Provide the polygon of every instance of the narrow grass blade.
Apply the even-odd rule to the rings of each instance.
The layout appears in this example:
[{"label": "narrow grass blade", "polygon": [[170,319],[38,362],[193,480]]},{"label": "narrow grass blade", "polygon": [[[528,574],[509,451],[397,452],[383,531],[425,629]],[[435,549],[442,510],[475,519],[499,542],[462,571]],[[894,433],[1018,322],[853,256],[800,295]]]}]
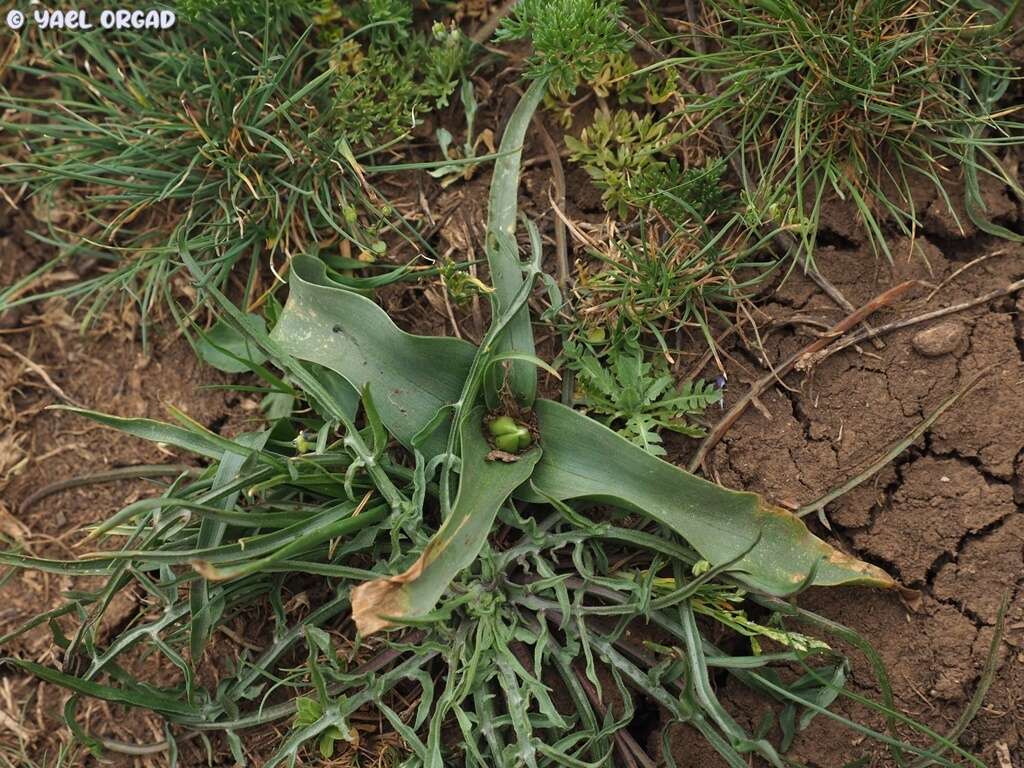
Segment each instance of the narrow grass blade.
[{"label": "narrow grass blade", "polygon": [[[215,625],[215,601],[211,601],[209,586],[207,579],[197,579],[190,587],[189,601],[192,620],[190,624],[190,648],[193,659],[200,659],[211,636]],[[233,451],[223,453],[210,490],[216,490],[235,480],[246,461],[246,455]],[[204,516],[201,521],[197,541],[198,547],[212,547],[221,544],[228,524],[211,516]],[[269,429],[260,433],[241,435],[237,439],[240,443],[255,450],[262,450],[270,434]],[[218,500],[218,505],[225,510],[231,510],[235,505],[240,491],[236,490]]]},{"label": "narrow grass blade", "polygon": [[64,410],[84,416],[103,425],[134,436],[157,443],[164,443],[212,459],[220,459],[226,451],[238,453],[248,456],[259,452],[214,434],[207,430],[191,430],[145,418],[128,418],[113,416],[85,409],[67,406],[51,406],[55,410]]}]

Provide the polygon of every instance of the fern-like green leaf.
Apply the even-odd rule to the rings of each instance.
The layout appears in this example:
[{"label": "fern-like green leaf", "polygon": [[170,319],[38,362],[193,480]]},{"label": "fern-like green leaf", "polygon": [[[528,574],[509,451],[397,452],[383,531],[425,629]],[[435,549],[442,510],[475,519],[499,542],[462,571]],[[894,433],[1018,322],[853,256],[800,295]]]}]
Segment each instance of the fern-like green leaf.
[{"label": "fern-like green leaf", "polygon": [[653,362],[645,359],[639,345],[631,344],[611,348],[603,353],[603,359],[587,346],[569,340],[563,353],[566,367],[575,372],[579,404],[589,413],[652,455],[665,456],[660,430],[667,430],[690,437],[701,437],[705,431],[686,417],[700,415],[709,406],[721,400],[721,392],[714,384],[699,380],[678,384],[659,357]]}]

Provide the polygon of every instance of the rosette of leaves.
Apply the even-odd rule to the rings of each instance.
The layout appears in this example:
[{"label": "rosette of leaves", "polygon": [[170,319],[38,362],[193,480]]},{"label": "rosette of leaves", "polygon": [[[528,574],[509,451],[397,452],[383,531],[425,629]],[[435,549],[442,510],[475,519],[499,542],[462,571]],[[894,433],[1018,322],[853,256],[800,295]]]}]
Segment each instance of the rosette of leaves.
[{"label": "rosette of leaves", "polygon": [[[36,89],[20,95],[0,88],[0,142],[11,156],[0,168],[0,182],[14,198],[24,189],[38,210],[63,212],[40,222],[39,238],[58,249],[54,257],[11,286],[0,286],[0,311],[51,296],[73,297],[90,323],[112,299],[137,302],[145,339],[147,317],[168,307],[184,327],[189,320],[176,313],[176,288],[183,278],[176,250],[185,246],[210,273],[210,284],[221,288],[232,278],[242,279],[249,303],[259,303],[277,266],[295,252],[310,253],[325,243],[321,255],[336,268],[365,268],[364,261],[339,255],[350,251],[368,261],[384,249],[384,236],[418,237],[360,172],[345,135],[337,131],[336,87],[353,79],[333,70],[330,49],[317,45],[310,14],[296,14],[297,3],[236,2],[191,4],[199,15],[157,35],[95,28],[61,41],[51,36],[25,37],[8,66],[14,77],[45,84],[45,93]],[[376,96],[364,90],[345,115],[353,132],[366,135],[392,120],[407,126],[408,117],[377,113]],[[74,254],[98,262],[97,274],[58,284],[42,278]],[[395,72],[427,66],[430,58],[416,55]],[[450,55],[447,40],[429,45]],[[229,14],[244,14],[246,24]]]}]

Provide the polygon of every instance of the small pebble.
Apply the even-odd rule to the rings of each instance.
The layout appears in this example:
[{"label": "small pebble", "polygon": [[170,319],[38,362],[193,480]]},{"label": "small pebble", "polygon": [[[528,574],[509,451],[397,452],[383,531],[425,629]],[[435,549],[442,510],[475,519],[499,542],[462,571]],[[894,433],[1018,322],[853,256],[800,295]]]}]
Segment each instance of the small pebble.
[{"label": "small pebble", "polygon": [[965,335],[965,330],[963,324],[957,321],[949,321],[919,332],[912,338],[912,346],[917,352],[926,357],[938,357],[952,352],[958,348]]}]

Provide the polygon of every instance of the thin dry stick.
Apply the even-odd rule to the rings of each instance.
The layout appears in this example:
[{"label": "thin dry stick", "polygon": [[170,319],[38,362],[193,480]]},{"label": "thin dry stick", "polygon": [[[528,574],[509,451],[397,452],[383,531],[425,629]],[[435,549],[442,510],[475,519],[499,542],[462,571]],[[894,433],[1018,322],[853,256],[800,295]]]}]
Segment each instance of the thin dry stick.
[{"label": "thin dry stick", "polygon": [[[808,273],[814,282],[837,304],[847,312],[853,311],[853,307],[843,294],[815,268],[810,268]],[[884,348],[884,343],[882,343],[877,334],[869,336],[877,350]],[[866,333],[872,331],[872,326],[865,322],[862,324]],[[780,233],[788,236],[790,233]]]},{"label": "thin dry stick", "polygon": [[743,319],[733,323],[710,344],[697,362],[683,378],[688,381],[696,379],[708,364],[715,356],[715,348],[720,346],[728,337],[737,332],[740,326],[745,321]]},{"label": "thin dry stick", "polygon": [[497,29],[504,17],[508,15],[517,0],[506,0],[501,7],[497,9],[471,37],[472,42],[478,45],[483,45]]},{"label": "thin dry stick", "polygon": [[626,33],[638,46],[654,59],[658,60],[662,60],[666,58],[664,54],[658,50],[629,24],[627,22],[620,20],[619,25],[620,29]]},{"label": "thin dry stick", "polygon": [[580,243],[595,250],[599,250],[599,244],[583,232],[570,221],[562,210],[558,205],[552,196],[549,196],[549,200],[556,215],[564,224],[567,228]]},{"label": "thin dry stick", "polygon": [[[539,116],[535,114],[532,121],[542,140],[550,163],[555,191],[554,195],[559,209],[566,210],[566,185],[564,171],[557,146]],[[554,222],[554,226],[558,273],[558,282],[563,294],[568,284],[569,274],[567,239],[565,222],[556,214]]]},{"label": "thin dry stick", "polygon": [[941,289],[954,280],[961,274],[976,265],[990,258],[1004,255],[1008,252],[1004,249],[1000,249],[973,259],[956,270],[929,293],[925,300],[925,303],[929,302]]},{"label": "thin dry stick", "polygon": [[[780,320],[772,320],[769,326],[769,333],[776,328],[791,325],[803,325],[822,329],[826,334],[830,326],[826,323],[807,317],[799,315],[794,315]],[[681,378],[685,380],[697,379],[713,357],[713,347],[710,346],[690,369],[688,373]],[[714,341],[714,347],[720,347],[723,342],[733,334],[739,331],[746,319],[741,319],[737,322],[732,324],[718,337]]]},{"label": "thin dry stick", "polygon": [[[539,115],[534,114],[532,121],[542,140],[551,166],[554,191],[554,197],[549,191],[549,198],[556,213],[554,220],[554,227],[556,250],[556,260],[558,273],[557,282],[562,295],[563,304],[565,302],[570,279],[566,224],[558,209],[566,209],[566,182],[558,148]],[[562,383],[562,402],[567,405],[572,405],[574,386],[574,374],[570,370]]]},{"label": "thin dry stick", "polygon": [[26,743],[32,741],[35,733],[26,729],[15,719],[2,710],[0,710],[0,725],[11,732],[21,741]]},{"label": "thin dry stick", "polygon": [[449,297],[449,292],[446,286],[442,285],[441,294],[448,318],[450,321],[456,337],[461,340],[463,337],[457,323]]},{"label": "thin dry stick", "polygon": [[85,407],[65,393],[63,389],[54,382],[43,368],[21,353],[17,350],[0,341],[0,351],[15,357],[19,360],[28,368],[39,376],[50,390],[61,400],[67,404],[80,408]]},{"label": "thin dry stick", "polygon": [[900,284],[880,294],[833,326],[828,332],[805,347],[789,356],[786,360],[771,369],[769,373],[754,382],[748,392],[728,411],[704,440],[688,467],[689,471],[693,472],[702,465],[708,453],[719,441],[751,403],[756,398],[769,386],[790,371],[799,360],[822,349],[832,340],[846,333],[851,328],[861,323],[866,317],[897,300],[918,283],[915,279]]},{"label": "thin dry stick", "polygon": [[873,476],[908,448],[928,430],[942,414],[946,412],[980,382],[996,365],[990,365],[980,371],[957,391],[946,399],[908,434],[885,451],[880,457],[861,473],[812,502],[800,508],[796,513],[800,518],[817,511],[821,521],[828,529],[832,528],[824,514],[824,508],[827,504],[845,494]]},{"label": "thin dry stick", "polygon": [[963,311],[1024,289],[1024,278],[1003,287],[961,303],[920,315],[895,321],[877,328],[866,329],[830,347],[814,352],[806,352],[796,365],[797,370],[807,370],[835,354],[870,338],[874,335],[879,335]]}]

